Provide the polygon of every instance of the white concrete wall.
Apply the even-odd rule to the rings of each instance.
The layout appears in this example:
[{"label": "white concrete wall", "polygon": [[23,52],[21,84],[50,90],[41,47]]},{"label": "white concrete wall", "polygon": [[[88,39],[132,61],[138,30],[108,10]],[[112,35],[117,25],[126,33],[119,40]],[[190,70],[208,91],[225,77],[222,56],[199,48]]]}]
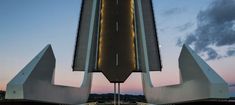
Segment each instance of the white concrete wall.
[{"label": "white concrete wall", "polygon": [[71,104],[77,104],[86,103],[90,92],[92,76],[86,69],[84,79],[81,87],[79,88],[72,87],[62,86],[53,85],[54,81],[53,80],[54,76],[55,62],[55,57],[53,53],[52,49],[50,45],[48,45],[27,65],[7,84],[6,95],[6,99],[21,99],[35,101],[39,101],[52,103]]},{"label": "white concrete wall", "polygon": [[153,87],[151,83],[150,76],[148,72],[142,74],[143,85],[144,93],[148,102],[150,103],[157,104],[163,104],[178,103],[198,100],[216,98],[229,98],[228,84],[211,68],[189,47],[186,45],[184,45],[181,52],[179,59],[179,65],[181,77],[181,83],[176,85],[159,87]]}]

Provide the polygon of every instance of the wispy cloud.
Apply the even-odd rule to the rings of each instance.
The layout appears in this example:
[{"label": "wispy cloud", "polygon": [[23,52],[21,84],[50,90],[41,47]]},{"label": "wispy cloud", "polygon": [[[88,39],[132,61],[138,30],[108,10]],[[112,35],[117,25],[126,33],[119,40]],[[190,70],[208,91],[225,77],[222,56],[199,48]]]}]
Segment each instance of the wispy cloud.
[{"label": "wispy cloud", "polygon": [[161,13],[165,16],[167,16],[180,13],[183,12],[183,9],[179,8],[171,8]]},{"label": "wispy cloud", "polygon": [[[218,59],[222,57],[221,55],[217,53],[217,51],[213,48],[211,46],[219,47],[226,46],[231,46],[232,48],[233,49],[228,49],[224,52],[228,55],[223,56],[223,57],[228,56],[234,56],[235,54],[234,43],[235,45],[235,1],[233,0],[214,0],[209,6],[206,10],[200,11],[197,16],[197,29],[193,32],[188,35],[184,38],[180,38],[178,41],[178,44],[186,43],[187,44],[193,45],[195,50],[199,53],[206,53],[208,57],[207,60],[211,60]],[[184,39],[186,40],[181,40]]]},{"label": "wispy cloud", "polygon": [[230,84],[229,87],[235,87],[235,84]]},{"label": "wispy cloud", "polygon": [[227,51],[227,56],[235,56],[235,48],[232,48]]},{"label": "wispy cloud", "polygon": [[186,23],[182,25],[176,27],[176,29],[180,31],[184,31],[189,29],[195,24],[191,22],[187,22],[189,23]]}]

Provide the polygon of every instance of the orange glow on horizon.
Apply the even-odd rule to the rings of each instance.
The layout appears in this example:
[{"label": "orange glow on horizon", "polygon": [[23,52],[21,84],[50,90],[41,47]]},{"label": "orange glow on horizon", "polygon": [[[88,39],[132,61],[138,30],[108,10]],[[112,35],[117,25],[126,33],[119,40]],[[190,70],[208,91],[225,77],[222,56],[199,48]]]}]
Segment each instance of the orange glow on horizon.
[{"label": "orange glow on horizon", "polygon": [[[123,83],[121,83],[121,94],[143,94],[141,78],[141,74],[139,73],[132,73],[127,80]],[[110,83],[109,82],[102,73],[97,73],[93,75],[93,80],[92,84],[91,93],[96,93],[100,94],[107,93],[113,93],[113,90],[114,84]]]}]

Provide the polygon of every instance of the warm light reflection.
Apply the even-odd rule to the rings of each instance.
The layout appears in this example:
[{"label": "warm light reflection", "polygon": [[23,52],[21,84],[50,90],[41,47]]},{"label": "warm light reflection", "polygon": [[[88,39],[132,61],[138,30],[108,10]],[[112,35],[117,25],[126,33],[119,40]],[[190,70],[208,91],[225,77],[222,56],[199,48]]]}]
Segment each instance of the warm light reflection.
[{"label": "warm light reflection", "polygon": [[104,2],[105,4],[104,0],[101,1],[101,5],[100,20],[100,27],[99,31],[100,29],[99,36],[99,43],[98,50],[99,48],[98,55],[99,53],[98,60],[98,68],[99,70],[101,65],[102,59],[102,55],[103,41],[103,35],[104,29],[103,22],[104,8],[104,4],[105,6]]},{"label": "warm light reflection", "polygon": [[[134,0],[130,0],[130,23],[131,27],[130,28],[131,32],[130,30],[131,39],[130,43],[131,53],[131,57],[133,66],[132,69],[135,70],[136,70],[136,62],[135,47],[135,32],[134,25],[135,27],[134,20]],[[104,10],[105,6],[105,0],[102,0],[101,2],[100,23],[100,27],[99,31],[100,29],[99,36],[99,46],[98,51],[99,49],[98,54],[98,68],[99,70],[102,62],[102,55],[103,43],[104,45],[103,40],[103,32],[105,31],[104,28],[104,23],[103,25],[104,19],[103,21],[104,16],[105,8]]]},{"label": "warm light reflection", "polygon": [[131,44],[130,43],[131,46],[132,56],[133,70],[136,70],[136,62],[135,47],[135,30],[134,25],[135,27],[134,20],[134,0],[131,0],[130,3],[131,7],[130,5],[130,18],[131,22],[130,20],[131,24],[130,22],[131,26],[131,42],[130,40]]}]

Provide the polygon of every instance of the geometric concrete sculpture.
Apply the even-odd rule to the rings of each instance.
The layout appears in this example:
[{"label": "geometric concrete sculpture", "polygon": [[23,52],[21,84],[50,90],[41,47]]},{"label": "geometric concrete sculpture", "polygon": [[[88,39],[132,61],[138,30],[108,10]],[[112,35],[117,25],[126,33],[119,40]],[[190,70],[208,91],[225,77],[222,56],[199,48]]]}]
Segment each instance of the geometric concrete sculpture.
[{"label": "geometric concrete sculpture", "polygon": [[185,45],[184,45],[181,52],[179,59],[180,79],[181,79],[180,84],[169,86],[157,87],[153,87],[151,83],[149,72],[143,73],[142,75],[142,79],[145,97],[149,103],[158,104],[163,104],[180,103],[190,101],[200,100],[207,99],[229,98],[228,85],[220,76],[193,51],[189,46]]},{"label": "geometric concrete sculpture", "polygon": [[38,55],[15,76],[7,85],[6,94],[6,99],[20,99],[34,101],[38,101],[54,103],[67,104],[77,104],[86,103],[90,92],[92,75],[86,70],[84,74],[84,79],[82,84],[80,88],[72,87],[61,86],[53,85],[54,81],[55,58],[55,57],[52,50],[51,45],[47,45]]},{"label": "geometric concrete sculpture", "polygon": [[85,71],[83,82],[80,88],[62,86],[54,85],[55,57],[52,50],[51,45],[47,45],[38,55],[15,76],[7,85],[6,99],[19,99],[37,101],[66,104],[79,104],[84,103],[87,101],[91,88],[92,72],[102,72],[107,79],[112,83],[115,83],[114,88],[115,89],[114,94],[116,93],[116,83],[118,83],[118,93],[120,93],[120,83],[124,82],[132,72],[141,72],[144,92],[146,98],[149,103],[158,104],[167,104],[198,100],[216,98],[229,98],[228,89],[228,84],[193,51],[186,45],[183,46],[179,59],[179,66],[181,83],[173,86],[155,87],[151,84],[149,71],[161,71],[162,66],[154,17],[152,0],[83,0],[82,4],[76,41],[73,65],[72,67],[74,71]]}]

